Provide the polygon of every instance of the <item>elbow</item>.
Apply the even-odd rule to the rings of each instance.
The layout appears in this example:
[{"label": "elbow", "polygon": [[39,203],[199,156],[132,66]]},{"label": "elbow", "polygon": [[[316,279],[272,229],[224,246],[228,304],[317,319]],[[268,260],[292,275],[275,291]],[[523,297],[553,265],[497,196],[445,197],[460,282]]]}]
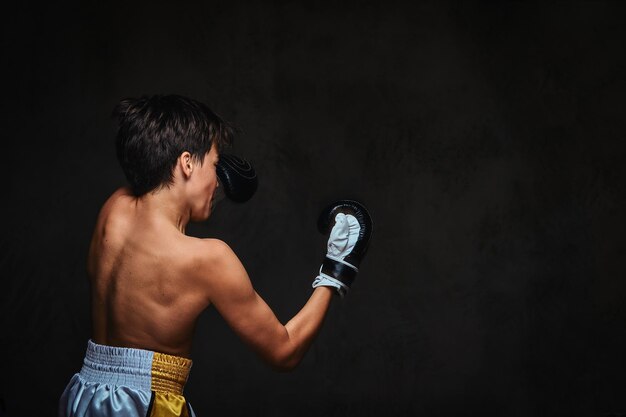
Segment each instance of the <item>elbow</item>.
[{"label": "elbow", "polygon": [[301,361],[302,356],[298,354],[295,350],[291,349],[284,351],[280,352],[276,352],[268,362],[272,369],[278,372],[285,373],[295,370]]}]

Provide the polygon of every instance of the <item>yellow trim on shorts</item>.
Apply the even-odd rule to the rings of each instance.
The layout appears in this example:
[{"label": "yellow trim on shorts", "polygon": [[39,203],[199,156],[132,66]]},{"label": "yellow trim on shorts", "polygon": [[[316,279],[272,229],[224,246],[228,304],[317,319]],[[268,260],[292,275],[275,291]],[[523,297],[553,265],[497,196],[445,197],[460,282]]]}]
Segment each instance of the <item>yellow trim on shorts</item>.
[{"label": "yellow trim on shorts", "polygon": [[177,394],[182,395],[184,386],[186,382],[193,362],[189,359],[157,352],[154,352],[151,374],[151,389],[156,392]]},{"label": "yellow trim on shorts", "polygon": [[181,395],[163,392],[154,392],[152,402],[153,400],[152,407],[149,417],[189,417],[189,412],[185,398]]}]

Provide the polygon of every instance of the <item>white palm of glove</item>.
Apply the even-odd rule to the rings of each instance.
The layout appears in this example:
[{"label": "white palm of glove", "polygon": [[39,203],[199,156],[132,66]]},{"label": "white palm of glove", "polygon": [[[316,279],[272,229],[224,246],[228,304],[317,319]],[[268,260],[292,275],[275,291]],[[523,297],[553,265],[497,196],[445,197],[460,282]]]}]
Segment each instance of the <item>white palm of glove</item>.
[{"label": "white palm of glove", "polygon": [[353,215],[341,213],[338,213],[335,218],[335,224],[330,233],[327,245],[327,257],[351,266],[356,269],[354,266],[344,261],[345,257],[351,253],[358,239],[360,231],[360,226],[358,221]]},{"label": "white palm of glove", "polygon": [[[338,213],[335,218],[335,224],[332,229],[327,244],[327,252],[326,257],[347,265],[358,271],[358,269],[344,260],[352,251],[358,239],[360,231],[360,226],[356,218],[350,214]],[[315,279],[312,285],[314,288],[320,286],[328,286],[335,287],[342,299],[349,288],[340,281],[321,272],[323,271],[321,266],[319,274]]]}]

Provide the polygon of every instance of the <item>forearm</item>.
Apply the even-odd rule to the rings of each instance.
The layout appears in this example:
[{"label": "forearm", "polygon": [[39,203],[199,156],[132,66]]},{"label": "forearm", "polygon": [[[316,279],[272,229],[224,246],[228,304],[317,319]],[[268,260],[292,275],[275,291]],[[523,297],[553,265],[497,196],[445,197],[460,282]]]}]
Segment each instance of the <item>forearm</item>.
[{"label": "forearm", "polygon": [[300,311],[285,325],[289,338],[291,349],[287,366],[288,369],[292,368],[297,365],[306,353],[321,327],[335,292],[334,288],[326,287],[319,287],[314,290],[312,295]]}]

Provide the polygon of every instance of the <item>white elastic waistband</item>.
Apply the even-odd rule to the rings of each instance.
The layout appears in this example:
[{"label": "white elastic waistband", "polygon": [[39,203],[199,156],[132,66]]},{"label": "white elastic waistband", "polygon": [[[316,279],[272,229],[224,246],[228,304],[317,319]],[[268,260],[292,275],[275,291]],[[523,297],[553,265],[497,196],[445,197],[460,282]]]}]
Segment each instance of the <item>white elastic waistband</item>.
[{"label": "white elastic waistband", "polygon": [[109,346],[101,345],[89,340],[86,353],[80,375],[85,381],[121,386],[126,386],[146,391],[161,391],[181,393],[188,376],[192,361],[188,359],[142,349]]}]

